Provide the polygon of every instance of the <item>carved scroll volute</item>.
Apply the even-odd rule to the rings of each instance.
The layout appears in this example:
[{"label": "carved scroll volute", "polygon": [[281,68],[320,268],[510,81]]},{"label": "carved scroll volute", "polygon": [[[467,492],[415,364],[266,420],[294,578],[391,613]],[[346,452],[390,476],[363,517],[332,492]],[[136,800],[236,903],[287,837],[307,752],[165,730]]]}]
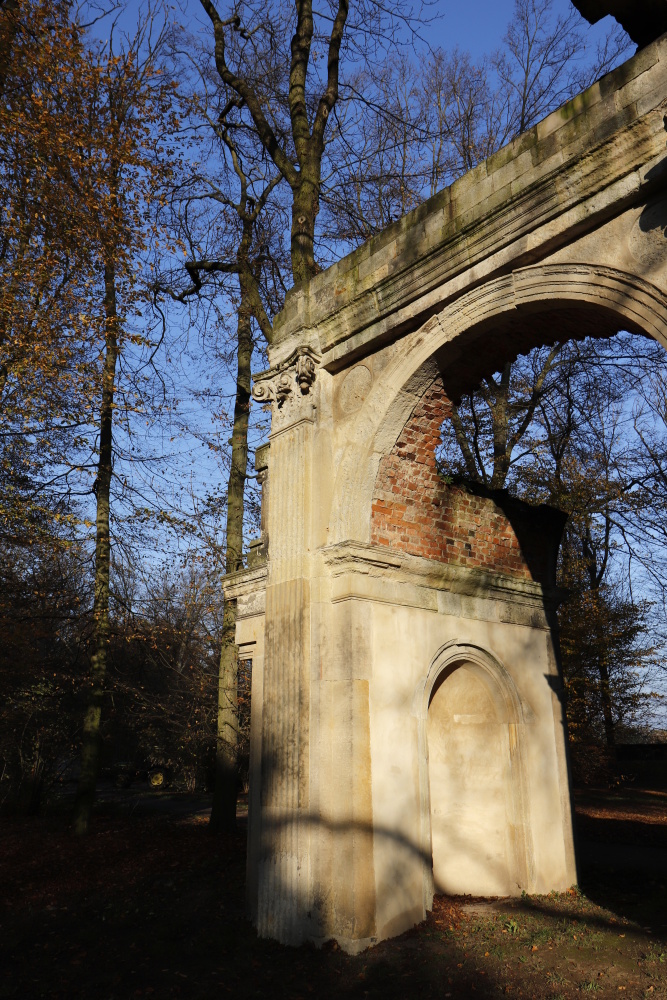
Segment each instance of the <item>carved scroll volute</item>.
[{"label": "carved scroll volute", "polygon": [[273,402],[275,398],[275,390],[272,382],[268,380],[264,380],[253,385],[251,393],[253,399],[257,402],[267,404]]},{"label": "carved scroll volute", "polygon": [[289,396],[294,386],[293,379],[289,372],[285,371],[270,379],[263,379],[254,384],[252,390],[252,396],[255,401],[265,404],[276,402],[279,408],[282,407],[285,401]]}]

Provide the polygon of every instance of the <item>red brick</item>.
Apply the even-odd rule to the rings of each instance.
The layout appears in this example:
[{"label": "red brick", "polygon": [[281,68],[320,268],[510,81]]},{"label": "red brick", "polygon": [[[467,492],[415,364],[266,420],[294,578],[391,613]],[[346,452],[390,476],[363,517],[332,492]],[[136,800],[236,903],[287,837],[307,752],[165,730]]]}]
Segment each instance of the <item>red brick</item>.
[{"label": "red brick", "polygon": [[[391,453],[383,458],[378,469],[371,518],[371,538],[374,543],[393,547],[440,562],[451,562],[526,577],[530,575],[511,525],[491,500],[468,494],[460,487],[448,487],[436,473],[435,450],[440,441],[440,427],[451,409],[439,379],[427,392],[404,427]],[[376,495],[380,492],[393,494],[393,500],[381,499]],[[474,548],[468,541],[475,538]]]}]

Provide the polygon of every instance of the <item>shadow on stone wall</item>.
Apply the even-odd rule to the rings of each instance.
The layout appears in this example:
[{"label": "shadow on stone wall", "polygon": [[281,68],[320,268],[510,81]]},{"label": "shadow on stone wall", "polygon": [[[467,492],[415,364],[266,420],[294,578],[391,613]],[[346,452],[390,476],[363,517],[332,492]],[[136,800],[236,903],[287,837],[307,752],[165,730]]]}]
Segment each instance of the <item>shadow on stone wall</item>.
[{"label": "shadow on stone wall", "polygon": [[473,495],[492,500],[501,509],[514,531],[524,559],[533,579],[547,588],[555,589],[558,553],[568,514],[559,509],[545,504],[533,505],[513,496],[505,489],[490,489],[482,484],[461,480],[460,485]]},{"label": "shadow on stone wall", "polygon": [[[297,814],[264,814],[256,838],[258,882],[249,889],[257,898],[248,900],[248,913],[261,937],[274,938],[282,943],[296,946],[309,942],[319,946],[332,939],[351,953],[405,932],[421,922],[433,906],[433,893],[447,895],[448,886],[434,884],[432,852],[423,845],[400,829],[348,818],[329,819],[304,809]],[[490,878],[501,884],[507,877],[507,860],[501,857],[490,861],[485,844],[469,842],[463,829],[459,836],[449,832],[450,849],[466,863],[487,870]],[[309,873],[308,858],[319,858],[319,869]],[[520,896],[525,886],[516,884],[513,895]],[[375,925],[376,913],[382,915],[382,926]]]}]

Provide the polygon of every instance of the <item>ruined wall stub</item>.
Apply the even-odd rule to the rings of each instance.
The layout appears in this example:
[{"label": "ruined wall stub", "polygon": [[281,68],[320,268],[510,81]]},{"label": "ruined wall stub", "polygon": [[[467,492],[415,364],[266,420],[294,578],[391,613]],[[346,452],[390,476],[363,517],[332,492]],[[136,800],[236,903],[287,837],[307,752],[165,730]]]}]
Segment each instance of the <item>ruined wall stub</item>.
[{"label": "ruined wall stub", "polygon": [[289,943],[334,937],[351,952],[405,929],[425,915],[435,889],[544,892],[576,881],[559,680],[551,634],[553,548],[534,552],[531,532],[501,498],[457,496],[434,478],[431,454],[439,407],[522,350],[570,336],[609,335],[624,327],[667,343],[667,37],[662,38],[355,253],[288,295],[270,354],[271,369],[256,377],[255,398],[272,407],[270,449],[259,457],[270,496],[256,564],[226,581],[225,592],[238,606],[237,641],[253,662],[248,900],[259,933]]},{"label": "ruined wall stub", "polygon": [[589,23],[594,24],[609,14],[618,21],[634,42],[640,46],[644,46],[661,36],[667,29],[667,3],[663,0],[592,0],[572,0],[573,4]]}]

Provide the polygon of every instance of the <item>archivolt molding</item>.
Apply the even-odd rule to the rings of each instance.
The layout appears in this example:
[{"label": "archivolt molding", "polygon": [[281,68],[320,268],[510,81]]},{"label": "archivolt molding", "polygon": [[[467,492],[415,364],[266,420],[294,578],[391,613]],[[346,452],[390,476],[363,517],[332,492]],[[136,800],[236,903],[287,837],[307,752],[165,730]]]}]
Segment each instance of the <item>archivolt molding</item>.
[{"label": "archivolt molding", "polygon": [[356,417],[334,486],[330,540],[334,542],[350,539],[366,542],[370,540],[370,512],[376,473],[382,455],[390,451],[412,410],[438,373],[433,355],[446,349],[449,364],[454,365],[466,348],[469,334],[482,325],[524,309],[538,313],[541,307],[552,309],[591,305],[614,313],[632,329],[642,331],[667,347],[667,296],[661,289],[639,277],[611,267],[581,263],[554,263],[531,266],[497,278],[467,292],[397,344],[395,358],[383,371],[373,386]]},{"label": "archivolt molding", "polygon": [[493,699],[497,714],[497,721],[517,725],[526,722],[525,713],[514,682],[504,665],[491,653],[482,647],[468,643],[462,643],[455,639],[443,645],[433,658],[426,676],[419,681],[413,700],[412,714],[421,720],[426,720],[432,695],[436,685],[443,675],[449,676],[452,672],[462,666],[470,667],[482,679]]},{"label": "archivolt molding", "polygon": [[637,276],[608,266],[573,263],[548,264],[522,269],[513,274],[515,308],[538,305],[545,302],[574,304],[584,303],[612,310],[634,327],[640,327],[642,331],[667,347],[667,297],[663,291],[653,284]]}]

